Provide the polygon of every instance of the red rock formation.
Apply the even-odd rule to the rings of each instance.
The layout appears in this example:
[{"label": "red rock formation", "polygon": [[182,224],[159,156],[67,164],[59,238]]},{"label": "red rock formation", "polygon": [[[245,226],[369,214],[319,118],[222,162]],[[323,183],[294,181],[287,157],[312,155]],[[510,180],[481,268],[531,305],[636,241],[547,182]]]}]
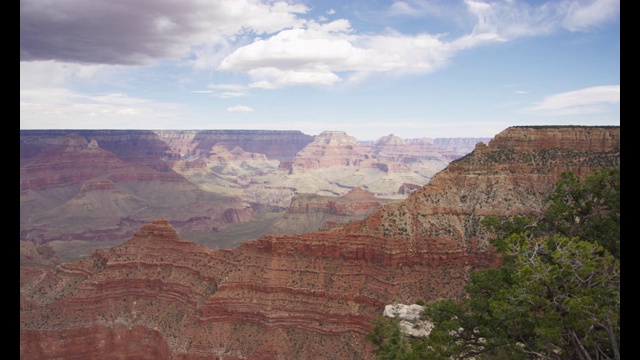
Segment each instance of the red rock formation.
[{"label": "red rock formation", "polygon": [[[181,231],[208,230],[225,223],[239,221],[246,221],[253,215],[248,205],[239,199],[227,198],[204,192],[181,175],[164,166],[148,166],[143,163],[153,163],[153,158],[142,160],[131,154],[126,158],[135,162],[129,162],[102,148],[100,142],[93,139],[89,142],[83,137],[76,134],[69,134],[58,138],[52,137],[26,136],[21,143],[26,150],[34,142],[38,144],[37,151],[21,153],[20,182],[20,201],[21,239],[41,241],[82,239],[101,240],[127,239],[135,228],[159,215],[166,215],[172,218]],[[228,216],[236,212],[237,216]]]},{"label": "red rock formation", "polygon": [[323,168],[334,166],[358,166],[362,168],[378,168],[386,172],[390,170],[397,171],[410,171],[410,165],[423,162],[430,162],[442,164],[441,170],[450,161],[463,155],[459,153],[454,153],[439,147],[427,139],[415,140],[408,142],[392,134],[381,138],[369,145],[362,144],[356,138],[352,137],[341,131],[326,131],[315,137],[317,138],[297,154],[292,164],[285,166],[295,171]]},{"label": "red rock formation", "polygon": [[500,133],[486,145],[479,143],[471,154],[452,162],[432,179],[430,183],[414,193],[404,202],[385,205],[363,221],[350,224],[339,230],[344,233],[365,233],[381,236],[400,236],[411,241],[419,241],[435,239],[446,239],[462,244],[477,242],[482,250],[489,246],[482,228],[479,224],[483,216],[494,213],[503,215],[537,213],[543,211],[546,205],[546,198],[564,170],[572,170],[581,176],[601,166],[620,166],[620,127],[513,127]]},{"label": "red rock formation", "polygon": [[360,144],[357,139],[340,131],[326,131],[315,137],[314,141],[309,144],[296,155],[291,167],[295,171],[323,168],[334,166],[363,166],[362,162],[366,162],[369,158],[367,154],[369,148]]},{"label": "red rock formation", "polygon": [[344,195],[336,197],[311,194],[303,194],[295,195],[292,199],[286,215],[272,226],[270,234],[283,234],[300,233],[324,230],[364,218],[369,215],[377,208],[384,204],[398,200],[378,198],[372,193],[361,188],[355,188]]},{"label": "red rock formation", "polygon": [[169,130],[165,131],[155,131],[159,139],[166,143],[171,149],[172,153],[180,157],[197,156],[208,157],[211,149],[218,144],[223,143],[238,147],[249,153],[258,153],[266,155],[269,159],[286,160],[292,159],[296,153],[313,140],[312,136],[306,135],[299,131],[282,131],[248,130]]},{"label": "red rock formation", "polygon": [[[64,264],[21,279],[20,346],[22,358],[65,358],[77,351],[89,358],[97,358],[101,352],[135,356],[144,350],[161,359],[225,358],[274,359],[374,359],[372,345],[364,340],[372,317],[380,315],[385,304],[394,302],[411,303],[418,299],[460,298],[472,269],[494,265],[497,260],[478,223],[488,213],[510,214],[542,211],[546,197],[561,172],[568,169],[583,173],[598,166],[619,166],[619,128],[591,128],[590,136],[613,139],[594,144],[587,150],[552,139],[572,138],[573,127],[554,129],[560,133],[544,140],[544,129],[527,128],[526,132],[536,134],[535,141],[546,145],[540,150],[521,142],[522,128],[511,128],[500,134],[499,141],[477,147],[473,153],[452,163],[428,184],[401,203],[383,205],[365,220],[328,231],[298,235],[267,236],[229,250],[211,250],[181,239],[166,220],[160,219],[139,229],[130,240],[115,248],[96,250],[90,258]],[[517,149],[509,148],[508,143],[519,144]]]},{"label": "red rock formation", "polygon": [[[120,344],[142,341],[141,350],[153,351],[160,359],[221,358],[224,353],[241,358],[263,358],[266,346],[274,358],[372,358],[372,347],[362,338],[370,329],[370,320],[391,298],[407,299],[419,293],[431,300],[436,294],[457,297],[471,267],[489,265],[490,257],[433,252],[409,254],[405,242],[366,236],[336,236],[320,233],[297,236],[272,236],[246,243],[233,250],[213,251],[180,239],[166,220],[159,219],[137,231],[132,239],[117,247],[95,251],[91,257],[77,262],[63,264],[21,287],[21,299],[30,305],[21,310],[21,353],[24,357],[55,358],[77,353],[96,358],[100,352],[113,353]],[[104,341],[113,337],[118,332],[117,341]]]},{"label": "red rock formation", "polygon": [[[286,209],[295,194],[301,192],[340,196],[357,187],[365,188],[379,196],[399,200],[404,197],[397,191],[403,182],[423,184],[449,161],[431,142],[416,141],[408,143],[392,135],[382,138],[371,145],[364,145],[342,132],[326,132],[314,138],[296,131],[186,130],[182,131],[82,130],[21,130],[20,146],[21,178],[21,238],[43,242],[55,240],[126,240],[135,228],[159,216],[168,217],[179,232],[186,234],[217,229],[230,222],[245,221],[254,219],[253,209]],[[334,226],[341,221],[326,219],[327,226]],[[336,170],[335,166],[348,167],[350,171]],[[271,156],[284,161],[268,160]],[[299,172],[287,178],[295,170]]]}]

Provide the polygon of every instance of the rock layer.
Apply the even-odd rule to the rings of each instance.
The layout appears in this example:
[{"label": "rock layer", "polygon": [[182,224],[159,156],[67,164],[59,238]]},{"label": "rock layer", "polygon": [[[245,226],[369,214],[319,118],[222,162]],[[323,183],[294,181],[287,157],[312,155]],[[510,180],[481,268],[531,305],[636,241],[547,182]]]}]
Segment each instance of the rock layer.
[{"label": "rock layer", "polygon": [[[296,131],[202,130],[175,130],[155,131],[133,130],[20,130],[21,239],[43,242],[62,240],[99,241],[103,240],[124,241],[140,226],[158,217],[167,217],[182,235],[190,234],[208,244],[221,244],[223,236],[216,237],[232,224],[260,219],[263,211],[286,211],[294,195],[306,193],[329,196],[341,196],[358,187],[367,188],[379,197],[400,200],[408,196],[402,184],[424,185],[437,170],[442,169],[451,159],[462,155],[440,149],[428,141],[407,143],[391,135],[378,140],[374,145],[366,146],[342,132],[327,132],[315,137]],[[292,165],[299,170],[292,174]],[[252,238],[265,235],[257,232]]]},{"label": "rock layer", "polygon": [[[75,262],[44,266],[21,279],[20,346],[22,358],[65,358],[77,350],[86,358],[97,358],[112,351],[130,352],[134,358],[144,349],[159,359],[327,359],[374,359],[372,345],[364,340],[372,318],[380,315],[386,304],[461,298],[471,270],[496,265],[498,260],[479,224],[485,214],[539,213],[546,205],[546,197],[563,170],[573,170],[582,175],[599,166],[620,166],[620,127],[557,128],[547,137],[548,127],[508,128],[487,145],[478,145],[472,154],[454,161],[428,184],[400,203],[383,205],[364,220],[326,231],[299,235],[274,235],[243,243],[235,249],[214,251],[181,239],[166,219],[159,219],[139,229],[130,240],[114,248],[96,250],[91,257]],[[576,131],[584,136],[601,139],[584,146],[564,141],[575,137]],[[20,271],[26,273],[37,266],[25,264]],[[140,343],[140,347],[130,348],[119,345]],[[536,144],[527,146],[526,138]]]}]

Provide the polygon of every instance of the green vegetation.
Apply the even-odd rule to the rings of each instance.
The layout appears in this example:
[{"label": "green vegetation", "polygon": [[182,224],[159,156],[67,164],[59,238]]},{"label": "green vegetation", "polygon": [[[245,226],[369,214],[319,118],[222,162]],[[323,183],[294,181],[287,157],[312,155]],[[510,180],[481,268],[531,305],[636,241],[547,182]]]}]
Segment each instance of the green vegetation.
[{"label": "green vegetation", "polygon": [[466,287],[467,297],[461,301],[441,300],[427,305],[424,314],[435,326],[427,339],[407,339],[399,331],[395,319],[377,318],[367,339],[375,344],[380,359],[577,359],[581,360],[602,359],[619,359],[620,333],[620,169],[599,169],[582,179],[570,172],[564,173],[550,197],[550,204],[543,216],[515,216],[508,218],[489,216],[483,220],[483,225],[495,235],[491,242],[504,257],[499,267],[477,271],[471,275],[471,283]]}]

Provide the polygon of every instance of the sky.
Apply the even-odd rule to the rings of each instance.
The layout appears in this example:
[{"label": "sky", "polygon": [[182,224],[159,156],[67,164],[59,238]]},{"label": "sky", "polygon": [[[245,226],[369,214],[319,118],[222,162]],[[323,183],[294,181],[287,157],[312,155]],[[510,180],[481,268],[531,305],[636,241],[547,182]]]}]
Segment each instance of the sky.
[{"label": "sky", "polygon": [[326,131],[342,131],[361,140],[374,140],[392,134],[405,139],[452,137],[491,137],[513,125],[620,125],[620,0],[289,0],[20,0],[20,129],[142,129],[149,130],[214,129],[299,130],[311,136]]}]

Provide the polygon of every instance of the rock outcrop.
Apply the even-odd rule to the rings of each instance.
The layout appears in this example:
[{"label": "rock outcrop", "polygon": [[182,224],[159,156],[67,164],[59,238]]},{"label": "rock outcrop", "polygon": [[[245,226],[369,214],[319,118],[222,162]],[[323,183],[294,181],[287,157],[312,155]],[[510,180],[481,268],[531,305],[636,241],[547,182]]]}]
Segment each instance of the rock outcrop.
[{"label": "rock outcrop", "polygon": [[[424,185],[435,172],[443,168],[451,158],[451,153],[437,148],[432,143],[408,144],[391,135],[381,139],[371,146],[365,146],[343,132],[327,132],[315,137],[297,131],[189,130],[146,131],[142,130],[20,130],[21,239],[43,242],[59,240],[81,240],[85,241],[126,240],[136,228],[158,217],[167,217],[181,234],[217,247],[227,243],[221,238],[229,227],[238,222],[259,221],[265,211],[285,213],[294,196],[304,193],[337,197],[361,186],[381,198],[400,200],[408,196],[401,183]],[[266,234],[257,232],[246,237],[255,238]],[[291,174],[292,165],[300,170]]]},{"label": "rock outcrop", "polygon": [[285,215],[271,227],[269,234],[286,234],[303,233],[324,230],[362,219],[369,215],[376,209],[384,204],[395,202],[395,200],[376,197],[373,193],[360,188],[356,188],[341,196],[325,196],[313,194],[300,194],[293,197]]},{"label": "rock outcrop", "polygon": [[[256,241],[243,243],[237,249],[213,251],[181,239],[165,219],[159,219],[139,229],[130,240],[113,248],[96,250],[91,257],[71,263],[64,263],[21,285],[21,354],[23,358],[55,358],[81,353],[86,358],[94,358],[101,354],[117,354],[119,344],[141,341],[143,348],[165,359],[216,358],[226,357],[266,359],[273,358],[336,358],[355,359],[372,358],[372,347],[363,338],[370,327],[369,321],[390,298],[413,296],[414,292],[425,293],[439,289],[438,295],[457,297],[471,267],[490,265],[482,256],[468,256],[448,259],[416,258],[407,253],[401,241],[359,235],[343,237],[320,233],[292,236],[269,236]],[[113,337],[115,332],[119,341],[104,341]],[[273,356],[264,355],[267,347]]]},{"label": "rock outcrop", "polygon": [[432,322],[422,319],[421,316],[424,312],[424,306],[416,304],[408,305],[396,303],[392,304],[386,305],[383,312],[383,316],[390,318],[396,318],[399,320],[398,325],[399,329],[406,335],[412,337],[425,337],[429,335],[434,326]]},{"label": "rock outcrop", "polygon": [[[241,199],[213,194],[202,190],[169,167],[155,162],[153,156],[145,157],[139,150],[128,152],[120,150],[122,158],[102,147],[103,142],[94,139],[90,141],[79,135],[73,133],[52,139],[46,135],[42,139],[33,134],[21,139],[21,146],[26,149],[21,154],[20,181],[20,239],[42,242],[57,240],[103,240],[126,239],[136,228],[158,216],[169,216],[182,231],[201,230],[210,230],[225,223],[250,219],[251,206]],[[151,146],[148,151],[162,153],[159,146]],[[242,217],[227,216],[230,213],[242,213]]]},{"label": "rock outcrop", "polygon": [[[21,278],[20,344],[21,358],[53,359],[79,355],[84,358],[140,356],[143,351],[158,359],[327,359],[374,359],[372,344],[364,340],[372,318],[381,314],[385,305],[395,303],[413,304],[416,300],[457,299],[464,295],[463,288],[473,270],[495,265],[498,260],[478,223],[485,214],[536,213],[546,206],[546,197],[563,170],[573,170],[582,175],[599,166],[620,166],[620,127],[552,128],[553,135],[547,136],[548,127],[508,128],[487,145],[478,145],[472,154],[454,161],[428,184],[400,203],[383,205],[364,220],[326,231],[299,235],[274,235],[247,242],[231,250],[211,250],[180,238],[166,219],[158,219],[136,231],[130,240],[113,248],[96,250],[89,258],[44,269],[36,276]],[[563,139],[573,138],[577,130],[582,136],[600,139],[587,146],[565,143]],[[527,145],[523,136],[544,146]]]},{"label": "rock outcrop", "polygon": [[581,176],[598,167],[620,167],[620,127],[512,127],[500,133],[486,145],[479,142],[472,153],[453,161],[424,187],[413,193],[406,201],[382,206],[365,220],[352,223],[335,230],[345,234],[356,234],[365,233],[383,237],[399,236],[416,245],[446,240],[458,245],[460,251],[469,246],[483,250],[490,247],[479,221],[487,214],[511,215],[516,214],[534,214],[542,212],[547,204],[547,197],[563,171],[571,170]]}]

